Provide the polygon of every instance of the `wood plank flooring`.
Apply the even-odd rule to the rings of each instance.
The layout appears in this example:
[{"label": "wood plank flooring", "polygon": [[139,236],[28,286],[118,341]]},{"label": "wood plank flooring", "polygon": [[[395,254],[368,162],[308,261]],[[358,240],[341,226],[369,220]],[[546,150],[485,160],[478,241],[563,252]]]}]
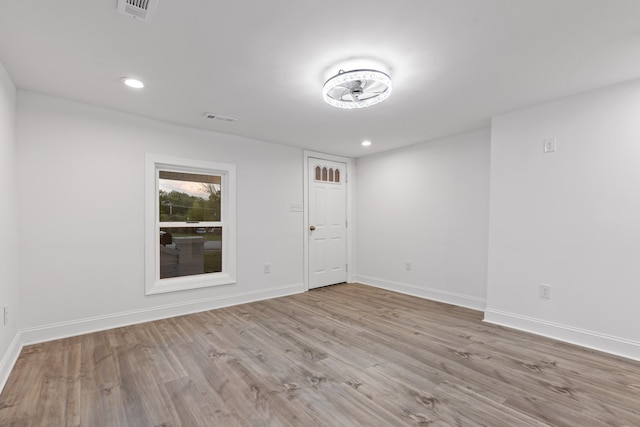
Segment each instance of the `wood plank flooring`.
[{"label": "wood plank flooring", "polygon": [[451,426],[640,426],[640,363],[484,323],[479,312],[356,284],[342,284],[292,296],[136,325],[25,347],[0,398],[0,426]]}]

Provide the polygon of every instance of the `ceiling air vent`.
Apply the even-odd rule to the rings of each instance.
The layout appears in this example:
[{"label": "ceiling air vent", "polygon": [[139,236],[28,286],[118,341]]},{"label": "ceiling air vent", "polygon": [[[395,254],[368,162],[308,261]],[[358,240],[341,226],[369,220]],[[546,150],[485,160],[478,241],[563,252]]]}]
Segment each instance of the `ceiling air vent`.
[{"label": "ceiling air vent", "polygon": [[206,112],[205,114],[204,112],[204,117],[208,119],[212,119],[216,120],[232,122],[232,121],[236,121],[237,119],[232,117],[224,116],[208,112]]},{"label": "ceiling air vent", "polygon": [[150,22],[157,6],[158,0],[118,0],[117,8],[118,12],[135,19],[146,22]]}]

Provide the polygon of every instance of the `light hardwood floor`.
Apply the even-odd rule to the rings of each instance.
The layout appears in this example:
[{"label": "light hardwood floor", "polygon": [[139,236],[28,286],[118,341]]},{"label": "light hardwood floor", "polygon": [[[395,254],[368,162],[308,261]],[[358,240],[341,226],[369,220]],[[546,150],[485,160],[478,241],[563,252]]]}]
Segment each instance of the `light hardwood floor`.
[{"label": "light hardwood floor", "polygon": [[95,426],[471,426],[640,426],[640,363],[484,323],[480,312],[359,285],[342,284],[292,296],[136,325],[25,347],[0,398],[0,425]]}]

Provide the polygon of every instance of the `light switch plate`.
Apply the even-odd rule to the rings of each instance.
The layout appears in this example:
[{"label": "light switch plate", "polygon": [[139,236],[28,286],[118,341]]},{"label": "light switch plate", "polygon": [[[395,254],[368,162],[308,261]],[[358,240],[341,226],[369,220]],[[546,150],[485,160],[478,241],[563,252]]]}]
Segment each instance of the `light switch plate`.
[{"label": "light switch plate", "polygon": [[546,153],[551,153],[556,151],[556,142],[555,138],[550,138],[548,139],[544,139],[543,142],[543,152]]}]

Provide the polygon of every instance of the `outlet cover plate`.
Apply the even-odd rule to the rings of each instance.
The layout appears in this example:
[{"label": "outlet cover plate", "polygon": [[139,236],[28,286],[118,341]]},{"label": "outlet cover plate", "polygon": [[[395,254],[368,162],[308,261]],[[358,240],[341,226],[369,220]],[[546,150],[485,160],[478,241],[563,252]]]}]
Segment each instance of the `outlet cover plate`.
[{"label": "outlet cover plate", "polygon": [[541,284],[539,290],[539,297],[543,299],[551,299],[551,285],[547,284]]}]

